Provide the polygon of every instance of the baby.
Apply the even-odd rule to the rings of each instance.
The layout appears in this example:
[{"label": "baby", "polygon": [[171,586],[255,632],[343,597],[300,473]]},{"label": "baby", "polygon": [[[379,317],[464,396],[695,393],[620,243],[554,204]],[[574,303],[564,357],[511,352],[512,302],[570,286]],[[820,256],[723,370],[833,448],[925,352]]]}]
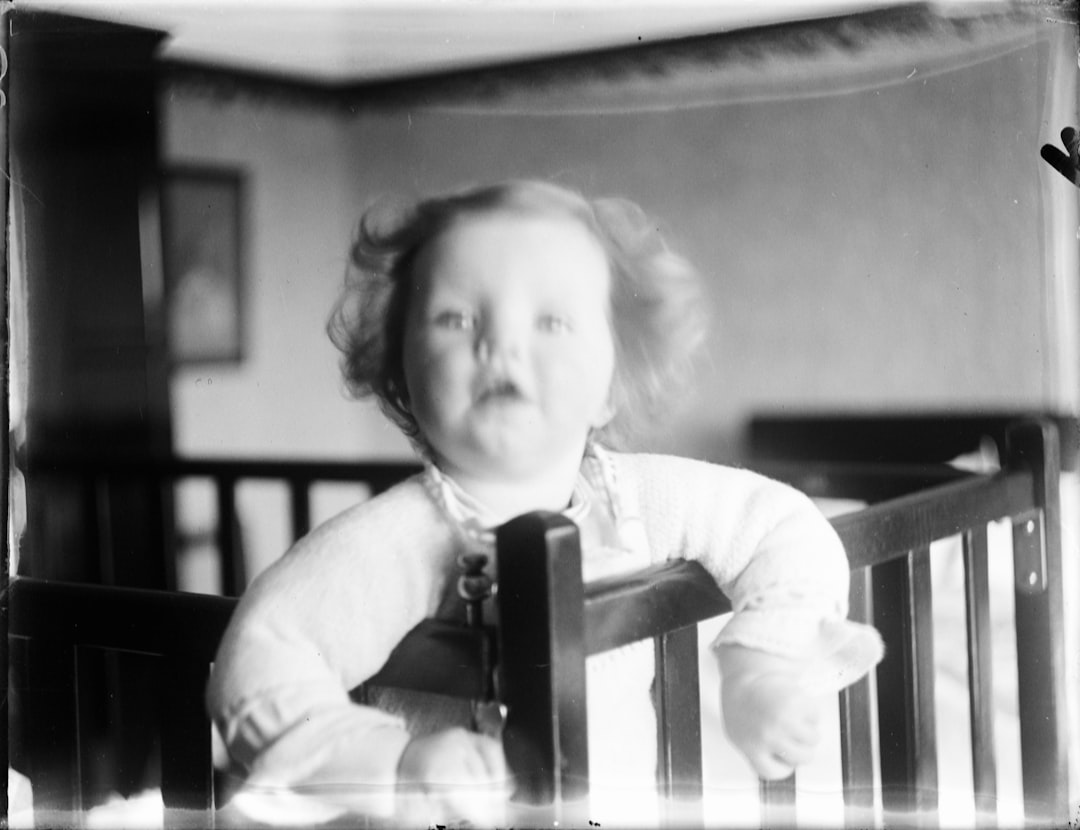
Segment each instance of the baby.
[{"label": "baby", "polygon": [[[565,188],[534,181],[513,181],[421,201],[385,228],[369,213],[361,226],[349,282],[328,326],[353,393],[376,396],[424,459],[424,472],[321,525],[251,584],[237,610],[218,654],[208,693],[209,707],[234,760],[247,771],[246,792],[319,792],[335,809],[434,821],[492,822],[508,789],[508,773],[499,741],[475,732],[450,711],[409,712],[407,705],[358,705],[348,692],[377,672],[400,639],[424,617],[460,618],[456,585],[462,553],[491,551],[493,528],[523,512],[562,511],[580,526],[586,579],[678,557],[700,560],[732,601],[734,613],[715,644],[722,675],[721,703],[729,736],[760,775],[777,779],[810,758],[818,738],[819,695],[855,680],[881,658],[875,631],[846,621],[847,559],[830,525],[803,494],[750,472],[681,458],[616,452],[662,410],[703,336],[701,303],[695,271],[666,247],[654,226],[634,205],[616,199],[589,201]],[[651,644],[642,643],[588,660],[590,770],[594,786],[649,787],[656,780]]]}]

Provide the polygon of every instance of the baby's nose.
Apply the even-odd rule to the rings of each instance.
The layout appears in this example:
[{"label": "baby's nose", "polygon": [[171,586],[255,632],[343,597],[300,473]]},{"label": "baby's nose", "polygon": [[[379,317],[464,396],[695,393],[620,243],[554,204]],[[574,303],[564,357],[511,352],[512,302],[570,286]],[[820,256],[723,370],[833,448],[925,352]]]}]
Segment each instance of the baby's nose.
[{"label": "baby's nose", "polygon": [[525,328],[510,321],[494,321],[480,328],[477,346],[477,352],[481,360],[514,359],[520,357],[524,347]]}]

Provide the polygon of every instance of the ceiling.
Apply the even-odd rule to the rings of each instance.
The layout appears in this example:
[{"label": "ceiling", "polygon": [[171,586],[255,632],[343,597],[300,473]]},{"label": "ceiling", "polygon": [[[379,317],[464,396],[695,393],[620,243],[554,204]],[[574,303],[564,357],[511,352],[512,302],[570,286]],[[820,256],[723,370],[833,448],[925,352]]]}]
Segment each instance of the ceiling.
[{"label": "ceiling", "polygon": [[[246,0],[20,0],[20,8],[49,10],[155,28],[168,33],[161,52],[164,59],[323,83],[344,84],[386,80],[529,58],[741,29],[788,20],[811,19],[898,4],[898,0],[579,0],[337,0]],[[973,3],[947,0],[927,5],[945,9]],[[979,7],[1005,3],[982,2]]]}]

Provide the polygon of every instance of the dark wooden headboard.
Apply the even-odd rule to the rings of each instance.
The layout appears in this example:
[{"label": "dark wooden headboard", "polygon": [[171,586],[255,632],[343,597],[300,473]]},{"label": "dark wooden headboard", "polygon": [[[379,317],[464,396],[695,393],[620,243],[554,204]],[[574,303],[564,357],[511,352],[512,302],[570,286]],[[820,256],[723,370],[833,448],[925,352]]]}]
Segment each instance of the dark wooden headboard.
[{"label": "dark wooden headboard", "polygon": [[752,459],[763,461],[814,461],[901,464],[941,464],[978,449],[985,437],[995,442],[1000,457],[1005,457],[1005,439],[1009,427],[1023,420],[1036,419],[1053,422],[1057,428],[1061,453],[1061,470],[1080,470],[1080,416],[1040,413],[1030,411],[966,412],[958,410],[920,413],[760,412],[748,422],[748,450]]}]

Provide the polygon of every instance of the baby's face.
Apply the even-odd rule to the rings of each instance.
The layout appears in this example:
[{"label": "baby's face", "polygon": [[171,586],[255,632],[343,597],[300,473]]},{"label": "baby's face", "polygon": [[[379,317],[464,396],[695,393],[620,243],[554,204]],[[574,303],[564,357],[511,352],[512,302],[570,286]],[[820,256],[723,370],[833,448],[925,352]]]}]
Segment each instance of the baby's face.
[{"label": "baby's face", "polygon": [[404,339],[404,369],[413,414],[438,463],[448,472],[500,479],[531,477],[581,458],[590,428],[602,426],[609,419],[608,402],[615,361],[609,318],[610,275],[606,255],[589,231],[569,218],[510,214],[493,214],[464,218],[440,235],[421,253],[416,264],[417,292],[411,299]]}]

